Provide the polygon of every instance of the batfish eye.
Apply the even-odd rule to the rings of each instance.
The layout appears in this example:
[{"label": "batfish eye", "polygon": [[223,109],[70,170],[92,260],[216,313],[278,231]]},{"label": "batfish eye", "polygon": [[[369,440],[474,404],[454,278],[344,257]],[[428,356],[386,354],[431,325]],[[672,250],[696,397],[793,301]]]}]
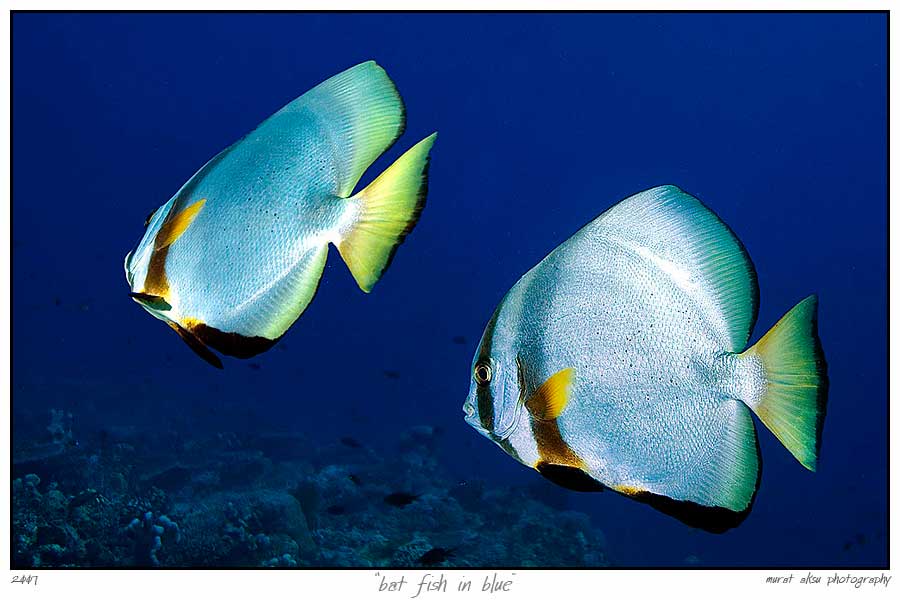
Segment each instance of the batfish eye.
[{"label": "batfish eye", "polygon": [[481,362],[476,365],[474,371],[474,375],[476,382],[481,386],[490,382],[492,375],[492,370],[489,364],[485,362]]}]

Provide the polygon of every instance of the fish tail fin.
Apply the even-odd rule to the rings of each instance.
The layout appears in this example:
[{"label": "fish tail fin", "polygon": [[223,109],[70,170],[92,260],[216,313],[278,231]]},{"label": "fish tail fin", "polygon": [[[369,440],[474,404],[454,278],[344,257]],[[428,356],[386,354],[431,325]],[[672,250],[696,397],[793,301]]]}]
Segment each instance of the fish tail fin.
[{"label": "fish tail fin", "polygon": [[741,356],[756,356],[761,362],[765,373],[766,387],[758,398],[747,403],[766,426],[805,468],[816,471],[823,422],[825,416],[828,384],[827,367],[817,330],[817,298],[813,294],[796,305],[752,347]]},{"label": "fish tail fin", "polygon": [[347,200],[358,204],[358,212],[355,220],[339,241],[337,248],[359,286],[365,292],[369,293],[389,265],[397,248],[414,227],[424,206],[427,191],[429,152],[438,134],[434,133],[421,141],[405,153],[365,188]]}]

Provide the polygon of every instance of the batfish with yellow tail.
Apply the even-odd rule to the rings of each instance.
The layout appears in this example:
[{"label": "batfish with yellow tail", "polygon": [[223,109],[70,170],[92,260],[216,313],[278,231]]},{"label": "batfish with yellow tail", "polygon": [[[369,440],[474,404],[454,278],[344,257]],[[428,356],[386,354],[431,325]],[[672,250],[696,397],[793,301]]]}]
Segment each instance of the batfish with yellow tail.
[{"label": "batfish with yellow tail", "polygon": [[405,107],[395,86],[383,69],[371,60],[339,73],[285,106],[239,141],[219,153],[189,179],[175,195],[148,218],[143,238],[124,261],[132,298],[155,317],[167,323],[199,355],[219,369],[223,363],[211,349],[244,359],[270,349],[304,311],[317,291],[330,244],[336,246],[360,288],[368,293],[385,272],[397,249],[416,224],[425,203],[429,153],[437,134],[432,134],[408,150],[364,189],[353,192],[365,170],[400,137],[405,127]]},{"label": "batfish with yellow tail", "polygon": [[719,533],[740,524],[750,511],[759,482],[760,462],[753,413],[806,469],[816,470],[828,386],[825,361],[817,330],[817,297],[803,299],[754,345],[747,347],[757,317],[758,291],[755,270],[744,247],[731,230],[696,198],[671,185],[641,192],[618,203],[576,233],[523,276],[507,294],[488,323],[472,364],[470,391],[464,407],[466,421],[517,460],[559,485],[582,492],[610,489],[650,505],[693,526]]}]

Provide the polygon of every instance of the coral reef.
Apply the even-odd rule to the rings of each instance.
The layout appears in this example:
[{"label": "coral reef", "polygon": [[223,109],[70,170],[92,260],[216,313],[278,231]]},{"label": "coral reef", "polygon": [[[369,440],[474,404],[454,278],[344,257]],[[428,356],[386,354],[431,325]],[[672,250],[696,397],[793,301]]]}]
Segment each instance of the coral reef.
[{"label": "coral reef", "polygon": [[141,566],[159,566],[160,564],[157,554],[162,547],[162,540],[164,536],[172,540],[176,543],[180,541],[180,530],[177,524],[170,520],[166,515],[162,515],[155,519],[152,511],[147,511],[142,519],[134,518],[125,529],[134,538],[134,564]]},{"label": "coral reef", "polygon": [[[280,433],[199,435],[189,440],[130,432],[104,433],[80,444],[72,434],[72,414],[55,410],[51,415],[50,440],[40,440],[42,451],[14,451],[32,471],[18,474],[13,483],[13,567],[294,567],[549,566],[608,566],[604,537],[582,514],[551,507],[523,489],[486,485],[477,481],[461,484],[442,469],[436,449],[437,430],[426,427],[412,429],[397,442],[400,449],[379,452],[363,444],[314,446],[300,436]],[[409,493],[399,502],[388,502],[400,492]]]}]

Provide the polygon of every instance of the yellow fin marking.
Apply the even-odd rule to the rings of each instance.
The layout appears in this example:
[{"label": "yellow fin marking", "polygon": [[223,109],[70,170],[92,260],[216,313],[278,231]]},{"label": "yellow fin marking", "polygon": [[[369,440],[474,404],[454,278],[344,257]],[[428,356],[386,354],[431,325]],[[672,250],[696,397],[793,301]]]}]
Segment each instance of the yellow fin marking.
[{"label": "yellow fin marking", "polygon": [[568,368],[559,371],[546,380],[531,396],[524,404],[533,417],[539,420],[555,420],[566,408],[574,381],[575,368]]},{"label": "yellow fin marking", "polygon": [[645,491],[640,488],[628,485],[621,485],[613,487],[615,490],[623,494],[628,495],[636,495]]},{"label": "yellow fin marking", "polygon": [[155,250],[159,250],[168,247],[178,239],[186,230],[191,224],[205,204],[206,199],[202,199],[184,209],[163,225],[157,235],[155,243]]}]

